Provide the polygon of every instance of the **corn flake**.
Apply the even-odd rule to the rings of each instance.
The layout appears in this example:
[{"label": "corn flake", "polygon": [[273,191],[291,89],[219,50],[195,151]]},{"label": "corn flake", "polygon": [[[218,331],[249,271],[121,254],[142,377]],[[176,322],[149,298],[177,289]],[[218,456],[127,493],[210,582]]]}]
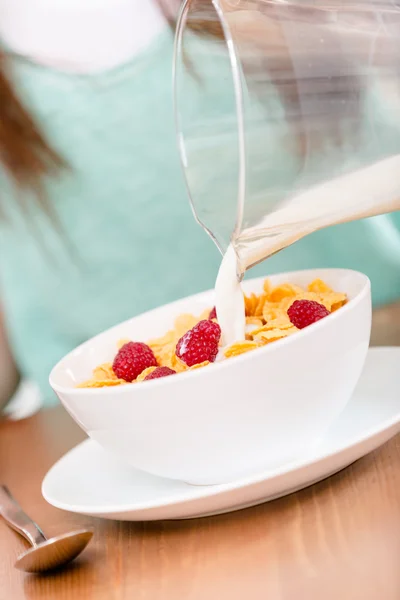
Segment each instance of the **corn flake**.
[{"label": "corn flake", "polygon": [[347,299],[345,294],[339,293],[331,292],[329,293],[322,293],[318,296],[320,296],[320,302],[324,304],[329,311],[333,312],[345,304]]},{"label": "corn flake", "polygon": [[292,327],[284,330],[280,329],[274,329],[266,331],[261,332],[254,336],[262,345],[268,344],[272,342],[289,336],[299,330],[293,326]]},{"label": "corn flake", "polygon": [[283,323],[289,322],[290,324],[289,318],[286,311],[279,307],[273,306],[269,303],[265,303],[263,311],[263,319],[267,325],[269,322],[279,322]]},{"label": "corn flake", "polygon": [[268,300],[268,295],[266,294],[262,294],[258,297],[258,301],[255,307],[254,316],[261,317],[262,317],[263,313],[263,310],[265,305]]},{"label": "corn flake", "polygon": [[304,292],[302,288],[296,285],[287,283],[288,284],[282,284],[273,289],[269,295],[269,301],[274,302],[279,302],[285,298],[293,298]]},{"label": "corn flake", "polygon": [[307,288],[309,292],[313,292],[319,294],[332,293],[333,291],[325,282],[318,278],[311,282],[308,286],[308,288]]},{"label": "corn flake", "polygon": [[179,340],[184,334],[195,326],[199,322],[199,318],[191,314],[182,314],[176,318],[174,325],[175,335]]},{"label": "corn flake", "polygon": [[255,294],[251,294],[251,296],[244,296],[245,309],[245,313],[248,317],[255,316],[256,309],[258,305],[259,300],[257,295]]},{"label": "corn flake", "polygon": [[263,288],[264,294],[269,298],[272,291],[272,287],[271,283],[269,279],[267,279],[264,281]]},{"label": "corn flake", "polygon": [[246,317],[245,323],[246,321],[246,325],[253,325],[259,327],[263,325],[263,320],[259,317],[251,316],[253,317]]},{"label": "corn flake", "polygon": [[187,370],[191,370],[190,371],[205,367],[211,364],[210,361],[205,361],[203,362],[192,366]]},{"label": "corn flake", "polygon": [[125,380],[119,379],[107,379],[103,380],[99,379],[94,379],[94,378],[80,384],[75,387],[80,388],[94,388],[111,387],[128,384]]},{"label": "corn flake", "polygon": [[248,352],[258,347],[257,342],[253,341],[243,341],[241,342],[237,342],[228,347],[224,352],[224,356],[227,358],[240,355]]},{"label": "corn flake", "polygon": [[170,359],[170,365],[166,365],[173,369],[178,373],[183,372],[189,369],[189,367],[182,361],[177,357],[175,353],[175,348],[174,351]]},{"label": "corn flake", "polygon": [[114,372],[113,368],[111,363],[105,363],[93,369],[93,379],[98,381],[111,380],[117,380],[118,378]]}]

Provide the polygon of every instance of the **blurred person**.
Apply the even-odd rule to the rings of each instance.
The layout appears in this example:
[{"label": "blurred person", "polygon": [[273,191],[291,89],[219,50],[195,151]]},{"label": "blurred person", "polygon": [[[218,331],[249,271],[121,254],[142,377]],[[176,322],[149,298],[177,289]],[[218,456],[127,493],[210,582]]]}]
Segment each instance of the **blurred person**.
[{"label": "blurred person", "polygon": [[[220,259],[217,249],[192,218],[176,146],[171,85],[173,38],[172,27],[179,1],[167,3],[145,0],[0,0],[0,36],[2,47],[0,79],[0,159],[3,165],[0,183],[0,408],[12,397],[21,378],[36,381],[45,405],[57,401],[48,384],[48,375],[55,362],[81,342],[120,321],[181,296],[213,286]],[[372,278],[375,305],[389,304],[400,297],[400,240],[397,215],[349,224],[319,232],[301,241],[253,270],[266,272],[323,266],[347,267],[362,270]]]}]

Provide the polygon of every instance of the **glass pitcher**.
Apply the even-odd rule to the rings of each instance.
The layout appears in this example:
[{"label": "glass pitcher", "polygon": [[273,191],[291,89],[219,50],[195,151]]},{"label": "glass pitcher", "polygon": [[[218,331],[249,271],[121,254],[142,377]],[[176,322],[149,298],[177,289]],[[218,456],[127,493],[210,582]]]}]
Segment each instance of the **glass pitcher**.
[{"label": "glass pitcher", "polygon": [[311,232],[329,225],[400,209],[400,2],[383,0],[186,0],[181,9],[175,43],[174,72],[174,95],[179,148],[189,195],[195,216],[223,253],[232,245],[237,254],[239,277],[252,266]]}]

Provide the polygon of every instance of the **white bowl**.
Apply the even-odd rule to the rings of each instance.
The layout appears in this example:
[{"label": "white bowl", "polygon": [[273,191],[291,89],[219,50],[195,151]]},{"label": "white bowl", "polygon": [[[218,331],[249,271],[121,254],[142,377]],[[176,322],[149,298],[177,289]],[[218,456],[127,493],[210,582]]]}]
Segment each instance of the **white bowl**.
[{"label": "white bowl", "polygon": [[[142,341],[161,335],[170,327],[178,314],[190,312],[200,314],[204,308],[212,306],[214,292],[210,291],[178,301],[133,318],[103,333],[83,344],[59,362],[50,374],[50,383],[68,412],[91,438],[135,467],[154,474],[195,484],[213,484],[222,483],[296,459],[319,441],[347,404],[361,373],[368,349],[371,325],[370,282],[365,275],[349,270],[327,269],[289,273],[270,277],[273,285],[287,281],[304,286],[319,276],[335,290],[347,293],[350,302],[331,315],[289,337],[252,352],[197,370],[162,379],[124,386],[95,389],[76,389],[75,385],[91,377],[92,368],[104,362],[112,361],[118,340],[124,338]],[[261,292],[263,278],[246,281],[243,288],[248,292]]]}]

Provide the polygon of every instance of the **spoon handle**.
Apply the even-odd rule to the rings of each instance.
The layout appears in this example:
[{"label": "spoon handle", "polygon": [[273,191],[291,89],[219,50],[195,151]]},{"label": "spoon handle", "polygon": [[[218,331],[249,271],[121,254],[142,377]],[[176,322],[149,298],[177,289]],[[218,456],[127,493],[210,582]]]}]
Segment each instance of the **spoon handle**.
[{"label": "spoon handle", "polygon": [[0,484],[0,516],[2,516],[9,526],[25,538],[34,546],[46,541],[45,537],[39,526],[26,515],[8,490],[6,486]]}]

